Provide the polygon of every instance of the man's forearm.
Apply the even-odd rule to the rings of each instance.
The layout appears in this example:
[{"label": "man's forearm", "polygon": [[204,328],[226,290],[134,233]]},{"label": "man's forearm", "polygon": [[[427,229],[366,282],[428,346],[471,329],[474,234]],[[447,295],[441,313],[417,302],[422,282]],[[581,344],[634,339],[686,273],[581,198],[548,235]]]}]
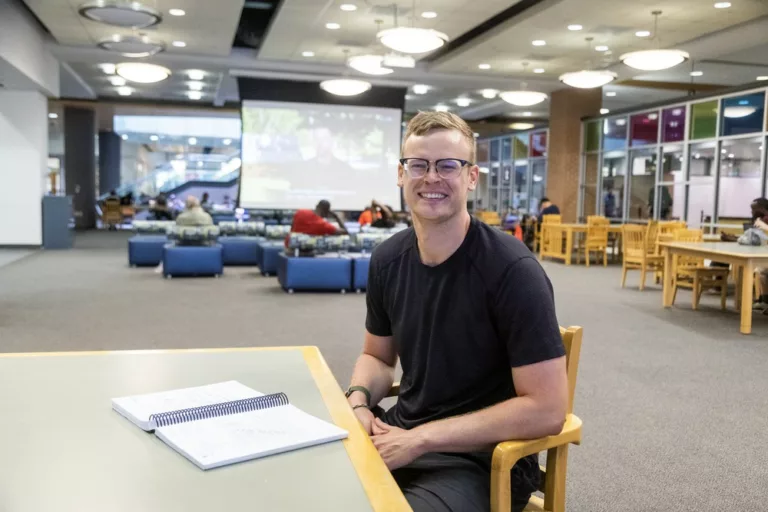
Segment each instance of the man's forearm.
[{"label": "man's forearm", "polygon": [[476,412],[428,423],[414,429],[414,433],[418,434],[423,444],[423,452],[463,452],[491,450],[495,444],[503,441],[517,439],[531,439],[560,433],[565,419],[546,403],[540,403],[531,397],[522,396],[513,398]]},{"label": "man's forearm", "polygon": [[[377,405],[388,393],[394,381],[394,367],[390,366],[376,357],[364,353],[358,359],[354,369],[351,381],[351,386],[362,386],[368,389],[371,394],[371,401],[370,406]],[[350,396],[349,400],[353,405],[365,403],[365,398],[362,393],[355,393]]]}]

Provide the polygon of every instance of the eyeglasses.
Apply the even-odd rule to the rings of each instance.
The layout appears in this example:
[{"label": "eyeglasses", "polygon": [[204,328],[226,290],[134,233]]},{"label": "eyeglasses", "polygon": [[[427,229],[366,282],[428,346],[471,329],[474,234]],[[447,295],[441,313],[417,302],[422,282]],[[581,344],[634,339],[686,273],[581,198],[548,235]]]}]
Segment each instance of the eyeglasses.
[{"label": "eyeglasses", "polygon": [[[443,179],[449,179],[458,175],[465,166],[472,165],[469,161],[458,159],[447,158],[434,161],[436,173]],[[424,176],[428,173],[431,162],[427,159],[415,158],[404,158],[399,160],[408,174],[414,178],[419,178]]]}]

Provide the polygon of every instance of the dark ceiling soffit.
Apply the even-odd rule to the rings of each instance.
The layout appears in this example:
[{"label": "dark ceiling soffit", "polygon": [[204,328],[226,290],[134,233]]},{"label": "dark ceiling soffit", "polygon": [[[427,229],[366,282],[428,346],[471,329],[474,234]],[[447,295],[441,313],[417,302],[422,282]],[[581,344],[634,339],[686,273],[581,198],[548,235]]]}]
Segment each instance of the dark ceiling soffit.
[{"label": "dark ceiling soffit", "polygon": [[275,21],[279,15],[282,8],[285,3],[285,0],[278,0],[275,6],[274,11],[264,32],[262,39],[262,44],[257,50],[256,57],[260,53],[261,47],[270,35],[272,29],[274,25]]},{"label": "dark ceiling soffit", "polygon": [[511,19],[540,4],[548,0],[522,0],[504,10],[471,29],[426,57],[420,60],[420,62],[433,63],[446,57],[466,44],[494,29]]},{"label": "dark ceiling soffit", "polygon": [[679,97],[668,100],[646,104],[614,111],[610,112],[609,114],[597,116],[587,116],[580,119],[583,121],[607,119],[619,115],[632,113],[636,113],[681,103],[694,101],[697,102],[734,93],[756,89],[766,88],[766,81],[758,81],[730,88],[724,88],[716,92],[705,94],[697,94]]}]

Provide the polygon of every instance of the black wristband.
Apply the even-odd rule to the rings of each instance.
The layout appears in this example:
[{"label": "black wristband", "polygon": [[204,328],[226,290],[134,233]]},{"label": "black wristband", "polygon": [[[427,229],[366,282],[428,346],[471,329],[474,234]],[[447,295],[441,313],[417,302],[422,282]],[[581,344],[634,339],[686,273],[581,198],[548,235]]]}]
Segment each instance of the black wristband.
[{"label": "black wristband", "polygon": [[352,386],[348,388],[348,389],[345,395],[348,399],[353,392],[358,391],[362,392],[366,398],[366,404],[370,406],[371,400],[371,395],[370,391],[366,388],[362,386]]},{"label": "black wristband", "polygon": [[352,409],[353,411],[359,408],[364,408],[368,409],[370,407],[366,404],[359,404],[352,407]]}]

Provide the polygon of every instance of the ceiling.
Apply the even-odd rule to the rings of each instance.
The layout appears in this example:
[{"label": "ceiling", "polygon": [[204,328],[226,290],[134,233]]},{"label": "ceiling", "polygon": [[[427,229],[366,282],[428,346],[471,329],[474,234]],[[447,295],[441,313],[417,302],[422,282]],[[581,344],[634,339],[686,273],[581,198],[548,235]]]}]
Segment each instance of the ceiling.
[{"label": "ceiling", "polygon": [[[442,104],[470,120],[495,119],[547,122],[549,102],[529,108],[516,108],[498,99],[483,99],[481,89],[517,89],[524,81],[529,89],[550,93],[565,86],[556,78],[562,73],[590,67],[611,69],[619,74],[618,81],[605,87],[603,107],[614,110],[681,97],[698,85],[735,86],[754,81],[758,75],[768,75],[768,3],[764,0],[733,0],[730,9],[714,9],[714,0],[521,0],[292,0],[274,1],[255,2],[239,0],[142,0],[163,14],[163,23],[141,32],[166,45],[167,51],[143,60],[165,66],[173,72],[168,80],[152,85],[130,84],[133,89],[132,100],[188,102],[189,69],[204,70],[202,105],[219,106],[239,100],[235,76],[320,80],[341,75],[365,76],[344,66],[346,56],[386,51],[375,39],[378,19],[382,29],[394,26],[394,3],[397,7],[399,24],[436,29],[449,35],[451,43],[432,54],[420,55],[415,69],[397,69],[392,75],[366,78],[378,85],[430,85],[429,93],[420,96],[409,90],[405,110],[412,112]],[[117,89],[98,64],[131,60],[95,47],[97,41],[116,35],[131,35],[129,31],[87,20],[76,13],[81,0],[23,0],[52,36],[51,52],[63,62],[62,96],[74,98],[118,98]],[[657,46],[682,48],[691,54],[692,60],[669,70],[651,73],[635,71],[617,61],[622,53]],[[635,36],[636,30],[653,30],[652,10],[661,10],[657,40]],[[592,50],[584,38],[592,36],[591,46],[608,45],[608,53]],[[339,9],[342,3],[356,4],[357,10],[350,12]],[[459,107],[455,100],[460,97],[472,100],[468,107]],[[186,16],[169,16],[171,8],[186,10]],[[420,16],[425,10],[438,13],[432,20]],[[568,24],[581,24],[583,30],[569,31]],[[326,23],[339,23],[339,30],[328,30]],[[546,46],[532,46],[532,40],[546,40]],[[187,43],[182,49],[171,45],[174,40]],[[491,69],[480,70],[478,64],[491,64]],[[702,76],[690,77],[692,70],[703,72]],[[312,58],[301,55],[310,50]]]}]

